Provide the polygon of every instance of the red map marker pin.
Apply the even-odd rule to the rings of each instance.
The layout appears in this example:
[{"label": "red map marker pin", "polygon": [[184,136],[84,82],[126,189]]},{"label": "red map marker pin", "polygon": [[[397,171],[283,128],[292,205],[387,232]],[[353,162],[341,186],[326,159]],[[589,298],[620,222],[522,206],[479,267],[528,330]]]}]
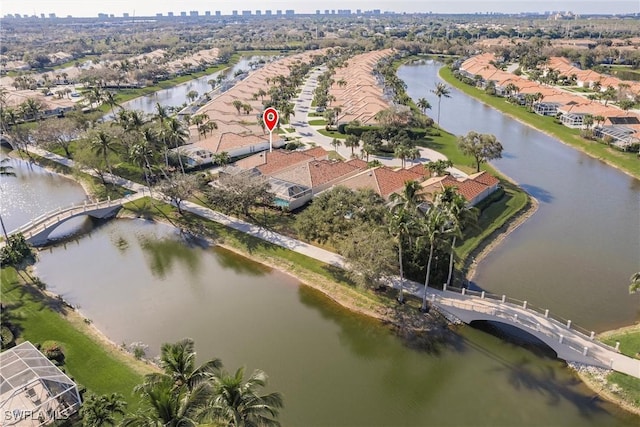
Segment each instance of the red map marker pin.
[{"label": "red map marker pin", "polygon": [[279,115],[276,109],[269,107],[264,111],[263,116],[263,121],[270,133],[274,130],[277,125],[279,119]]}]

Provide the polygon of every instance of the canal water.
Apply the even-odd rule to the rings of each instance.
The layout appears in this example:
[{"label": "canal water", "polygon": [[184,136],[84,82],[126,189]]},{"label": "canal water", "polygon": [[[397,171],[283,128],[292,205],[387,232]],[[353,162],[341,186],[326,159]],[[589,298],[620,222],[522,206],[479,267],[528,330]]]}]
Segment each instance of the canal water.
[{"label": "canal water", "polygon": [[[640,269],[640,181],[625,174],[505,115],[451,87],[451,98],[442,98],[440,122],[443,128],[457,135],[463,135],[471,131],[494,134],[504,147],[503,158],[492,162],[494,166],[517,182],[541,203],[538,212],[500,244],[479,266],[474,284],[481,289],[523,300],[552,312],[590,330],[603,331],[634,323],[640,319],[640,295],[628,295],[629,276]],[[399,67],[398,75],[408,86],[407,92],[414,100],[425,96],[434,108],[429,113],[436,116],[438,99],[431,91],[440,80],[437,73],[442,64],[432,61]]]},{"label": "canal water", "polygon": [[[122,220],[102,224],[86,235],[40,252],[36,272],[53,292],[60,294],[117,343],[142,342],[149,346],[149,356],[155,356],[161,343],[188,337],[195,339],[200,360],[219,356],[230,371],[244,364],[248,369],[261,368],[270,375],[270,389],[284,393],[286,407],[281,416],[282,425],[383,426],[399,425],[478,426],[635,426],[639,420],[598,399],[559,362],[474,329],[464,327],[455,342],[431,354],[410,349],[376,321],[349,312],[316,291],[300,285],[295,279],[222,249],[187,241],[171,227],[142,220]],[[19,207],[25,185],[42,189],[44,200],[61,183],[50,181],[47,174],[28,174],[29,180],[21,179],[23,168],[17,167],[19,178],[3,178],[3,191],[10,191]],[[80,189],[71,183],[69,191],[80,195]]]},{"label": "canal water", "polygon": [[156,112],[156,104],[159,103],[163,106],[168,107],[178,107],[189,101],[187,94],[192,91],[196,91],[199,96],[211,91],[211,87],[209,81],[216,78],[219,74],[224,73],[228,79],[233,79],[234,73],[239,70],[250,71],[250,63],[259,61],[261,59],[269,59],[261,56],[252,56],[250,57],[243,57],[235,64],[231,68],[219,71],[203,77],[197,78],[176,86],[158,91],[150,95],[136,98],[122,104],[122,107],[128,110],[136,110],[141,111],[147,114],[152,114]]}]

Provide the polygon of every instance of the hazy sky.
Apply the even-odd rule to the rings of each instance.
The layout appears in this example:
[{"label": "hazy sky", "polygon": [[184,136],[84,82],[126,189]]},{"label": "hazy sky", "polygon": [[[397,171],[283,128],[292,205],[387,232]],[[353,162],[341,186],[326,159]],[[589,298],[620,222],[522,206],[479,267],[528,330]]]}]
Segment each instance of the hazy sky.
[{"label": "hazy sky", "polygon": [[208,10],[212,12],[219,10],[224,14],[230,14],[232,10],[294,9],[298,13],[315,13],[315,9],[342,9],[363,10],[378,9],[399,12],[419,12],[450,13],[473,12],[503,12],[507,13],[520,12],[569,11],[579,13],[640,13],[640,0],[558,0],[554,1],[516,0],[438,0],[434,1],[422,0],[321,0],[312,2],[295,0],[119,0],[3,0],[0,3],[0,16],[10,13],[30,14],[55,13],[59,16],[94,17],[100,12],[122,16],[122,12],[127,12],[132,16],[152,16],[159,12],[165,15],[170,11],[178,14],[182,11],[198,10],[201,14]]}]

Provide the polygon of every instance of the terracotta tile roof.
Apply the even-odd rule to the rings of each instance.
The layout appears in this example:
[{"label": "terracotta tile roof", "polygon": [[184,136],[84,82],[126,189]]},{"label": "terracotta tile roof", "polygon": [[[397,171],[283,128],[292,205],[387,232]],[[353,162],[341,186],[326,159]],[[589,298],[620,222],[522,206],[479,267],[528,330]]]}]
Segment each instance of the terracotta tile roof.
[{"label": "terracotta tile roof", "polygon": [[287,181],[303,185],[312,188],[316,188],[322,185],[360,171],[361,169],[354,165],[346,162],[325,160],[312,160],[272,175],[273,177]]},{"label": "terracotta tile roof", "polygon": [[362,170],[364,170],[368,168],[368,165],[366,161],[359,159],[351,159],[346,162],[346,163],[350,164]]},{"label": "terracotta tile roof", "polygon": [[498,185],[500,181],[497,178],[490,174],[485,171],[480,172],[469,176],[469,180],[470,179],[474,180],[489,187],[491,187],[495,185]]},{"label": "terracotta tile roof", "polygon": [[404,186],[405,182],[415,180],[420,181],[424,178],[420,174],[404,169],[394,170],[386,166],[382,166],[372,169],[366,170],[355,176],[347,179],[339,184],[355,189],[360,188],[371,188],[385,199],[389,197],[392,193],[400,191]]},{"label": "terracotta tile roof", "polygon": [[272,152],[265,152],[259,153],[236,162],[236,166],[246,169],[256,168],[264,175],[272,176],[288,168],[294,167],[302,163],[307,163],[313,160],[320,159],[326,159],[328,156],[328,152],[321,147],[316,147],[312,149],[304,151],[275,150]]}]

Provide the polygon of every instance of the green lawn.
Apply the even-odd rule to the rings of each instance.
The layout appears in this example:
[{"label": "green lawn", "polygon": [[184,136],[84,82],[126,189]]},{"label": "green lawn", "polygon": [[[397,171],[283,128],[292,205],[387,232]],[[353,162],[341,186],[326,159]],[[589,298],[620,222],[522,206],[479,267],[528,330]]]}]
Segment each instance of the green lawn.
[{"label": "green lawn", "polygon": [[325,136],[338,139],[346,139],[347,135],[346,134],[342,134],[336,131],[328,131],[324,129],[318,129],[317,132]]},{"label": "green lawn", "polygon": [[504,189],[504,193],[502,197],[483,206],[482,212],[478,219],[478,231],[469,233],[466,238],[460,246],[456,247],[456,254],[460,261],[458,267],[462,268],[468,256],[486,239],[493,233],[500,229],[514,216],[526,207],[529,201],[528,195],[513,184],[501,178],[501,185]]},{"label": "green lawn", "polygon": [[323,126],[327,124],[327,121],[323,119],[318,119],[316,120],[311,120],[309,121],[309,125],[314,126],[318,126],[322,125]]},{"label": "green lawn", "polygon": [[612,346],[615,346],[616,342],[620,342],[620,352],[631,357],[636,357],[640,352],[640,327],[629,330],[624,330],[623,332],[611,334],[607,334],[602,340],[605,343]]},{"label": "green lawn", "polygon": [[541,116],[529,111],[524,107],[508,103],[505,99],[489,95],[482,90],[465,84],[454,77],[450,68],[444,66],[440,71],[440,76],[449,84],[491,106],[507,114],[555,137],[563,142],[581,150],[590,155],[606,162],[621,169],[637,178],[640,178],[640,161],[636,153],[630,153],[622,152],[603,144],[581,138],[577,129],[571,129],[558,123],[554,117]]},{"label": "green lawn", "polygon": [[50,340],[54,340],[60,343],[64,350],[65,358],[64,369],[78,383],[98,394],[117,392],[122,394],[129,405],[129,410],[135,410],[139,401],[131,392],[134,386],[142,382],[144,372],[151,372],[151,368],[134,360],[129,356],[91,336],[87,325],[74,313],[69,314],[69,308],[63,305],[56,299],[45,295],[32,285],[26,285],[13,268],[3,268],[0,273],[2,296],[2,304],[10,310],[10,321],[20,329],[19,339],[30,341],[35,344]]}]

